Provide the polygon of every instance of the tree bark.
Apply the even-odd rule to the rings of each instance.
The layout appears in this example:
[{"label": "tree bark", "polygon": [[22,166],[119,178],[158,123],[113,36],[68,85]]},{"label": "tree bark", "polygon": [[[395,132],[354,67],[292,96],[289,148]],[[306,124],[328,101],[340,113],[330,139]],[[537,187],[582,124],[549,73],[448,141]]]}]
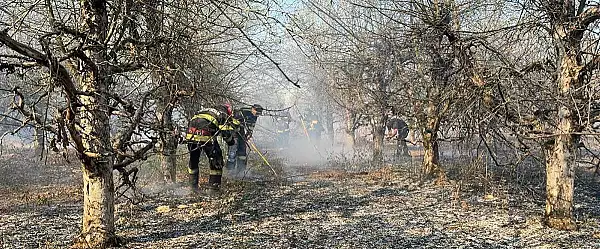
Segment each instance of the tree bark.
[{"label": "tree bark", "polygon": [[[80,100],[83,105],[79,113],[81,128],[80,134],[84,151],[79,152],[82,164],[84,191],[84,208],[82,234],[80,244],[88,248],[104,248],[118,244],[114,224],[114,200],[113,165],[114,157],[111,152],[109,102],[108,98],[109,86],[106,49],[99,45],[91,47],[85,52],[90,61],[87,66],[80,83],[83,92],[89,92],[94,94],[80,96]],[[87,30],[88,40],[101,44],[105,40],[108,26],[108,18],[106,6],[106,1],[96,0],[81,0],[83,27]]]},{"label": "tree bark", "polygon": [[348,109],[346,109],[346,120],[345,131],[347,143],[353,150],[354,147],[356,142],[355,135],[355,118],[356,114],[352,111]]},{"label": "tree bark", "polygon": [[579,82],[580,64],[579,56],[580,40],[563,36],[561,28],[557,28],[555,35],[558,39],[562,41],[560,50],[562,55],[558,81],[559,99],[564,100],[559,103],[557,122],[554,141],[550,141],[550,147],[546,155],[546,201],[545,216],[547,225],[554,228],[566,230],[570,230],[575,229],[575,224],[572,216],[573,208],[574,178],[574,167],[576,163],[576,148],[574,143],[573,114],[569,107],[564,104],[572,97],[570,91],[572,86],[577,86]]},{"label": "tree bark", "polygon": [[427,179],[436,178],[440,181],[445,180],[445,174],[443,170],[439,164],[439,152],[438,139],[437,135],[439,130],[440,124],[440,118],[437,112],[435,104],[433,101],[429,101],[428,107],[426,109],[426,120],[425,127],[422,131],[424,152],[422,170],[423,176]]},{"label": "tree bark", "polygon": [[[170,60],[172,56],[169,52],[164,50],[161,46],[157,46],[150,51],[149,64],[159,66],[152,73],[152,78],[155,83],[161,86],[157,101],[158,108],[157,113],[158,119],[161,125],[160,140],[160,161],[164,182],[176,182],[176,159],[177,139],[172,117],[174,105],[172,90],[174,85],[173,80],[175,78],[172,73],[168,71],[170,67]],[[158,6],[161,2],[157,0],[144,0],[145,16],[148,23],[149,36],[153,36],[158,37],[162,35],[162,25],[163,21],[159,13]]]},{"label": "tree bark", "polygon": [[547,225],[554,228],[566,230],[571,230],[575,229],[575,224],[572,217],[573,205],[574,181],[574,176],[573,167],[575,163],[575,159],[573,139],[570,133],[571,127],[570,112],[567,108],[561,107],[559,111],[559,124],[557,128],[558,133],[549,151],[547,151],[546,166],[546,201],[545,216]]},{"label": "tree bark", "polygon": [[164,131],[160,133],[161,144],[160,149],[161,167],[163,171],[164,182],[169,182],[176,183],[176,157],[177,141],[175,127],[172,120],[173,105],[166,100],[161,99],[159,109],[162,110],[159,119],[163,126]]}]

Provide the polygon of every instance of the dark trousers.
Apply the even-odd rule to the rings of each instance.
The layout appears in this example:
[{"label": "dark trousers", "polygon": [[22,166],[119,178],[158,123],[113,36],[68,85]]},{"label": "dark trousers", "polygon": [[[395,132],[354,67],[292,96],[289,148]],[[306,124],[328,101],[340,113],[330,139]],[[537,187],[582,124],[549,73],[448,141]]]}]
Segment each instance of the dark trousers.
[{"label": "dark trousers", "polygon": [[237,133],[233,136],[235,136],[235,145],[229,146],[228,151],[228,161],[227,166],[228,170],[234,170],[238,172],[241,172],[245,171],[247,163],[247,145],[245,139],[245,135]]},{"label": "dark trousers", "polygon": [[209,177],[208,182],[210,186],[214,187],[218,187],[221,183],[223,163],[223,159],[222,152],[218,143],[216,140],[206,142],[188,143],[189,159],[188,172],[192,180],[191,184],[197,186],[198,182],[199,168],[199,163],[202,152],[205,153],[209,161]]},{"label": "dark trousers", "polygon": [[396,159],[401,158],[401,157],[406,158],[410,157],[410,153],[409,155],[407,144],[405,140],[403,139],[397,139],[396,149],[395,153],[395,157]]},{"label": "dark trousers", "polygon": [[310,141],[311,142],[313,146],[320,147],[321,139],[321,132],[313,131],[309,130],[308,133]]}]

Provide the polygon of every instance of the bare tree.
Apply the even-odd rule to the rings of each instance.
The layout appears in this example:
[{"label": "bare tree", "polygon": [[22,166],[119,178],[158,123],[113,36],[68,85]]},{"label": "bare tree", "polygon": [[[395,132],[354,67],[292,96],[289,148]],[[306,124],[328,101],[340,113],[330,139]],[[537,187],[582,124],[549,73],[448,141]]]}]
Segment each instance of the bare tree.
[{"label": "bare tree", "polygon": [[[599,120],[594,111],[598,96],[598,84],[593,75],[597,72],[599,53],[593,49],[598,43],[597,35],[589,31],[600,17],[599,7],[595,4],[585,1],[531,1],[519,6],[531,12],[531,19],[527,19],[517,24],[520,29],[510,28],[508,34],[520,34],[523,45],[517,45],[509,52],[495,46],[484,45],[495,54],[503,54],[507,57],[499,56],[505,75],[512,80],[510,84],[523,84],[517,91],[513,86],[500,87],[486,93],[486,104],[510,123],[506,128],[516,134],[518,147],[524,150],[531,150],[529,141],[539,141],[544,152],[546,175],[546,206],[545,211],[546,223],[551,227],[570,230],[575,228],[573,217],[573,203],[575,168],[580,160],[576,149],[583,146],[582,141],[592,130],[593,123]],[[522,105],[514,105],[507,100],[508,96],[519,100]]]},{"label": "bare tree", "polygon": [[[201,1],[197,2],[177,1],[73,1],[48,0],[42,5],[16,1],[1,5],[2,13],[14,13],[14,16],[1,16],[0,49],[0,70],[10,77],[26,74],[48,76],[48,80],[38,87],[24,88],[21,80],[3,90],[13,96],[11,105],[19,114],[14,117],[24,124],[48,131],[50,140],[65,151],[74,148],[82,164],[84,179],[84,213],[81,243],[89,247],[102,248],[120,243],[115,235],[114,220],[115,187],[112,176],[113,169],[120,172],[122,181],[117,188],[133,186],[137,169],[126,167],[151,155],[156,142],[161,138],[170,180],[174,179],[173,172],[175,143],[174,111],[190,115],[200,106],[231,99],[238,80],[235,71],[252,55],[269,59],[267,52],[257,43],[250,31],[241,27],[249,20],[258,20],[257,25],[268,18],[269,2],[257,4],[246,1]],[[40,111],[40,99],[49,100],[51,111]],[[44,93],[36,100],[31,100],[37,92]],[[253,9],[252,17],[242,9]],[[265,6],[266,13],[261,12],[260,6]],[[248,46],[240,49],[240,43]]]},{"label": "bare tree", "polygon": [[[529,16],[518,20],[507,18],[497,27],[485,32],[489,39],[477,41],[480,53],[477,57],[487,57],[484,67],[470,71],[480,79],[483,99],[481,103],[489,108],[490,114],[499,118],[487,123],[504,142],[512,143],[516,151],[521,151],[529,155],[536,155],[541,148],[546,172],[546,206],[545,211],[546,223],[551,227],[562,229],[575,229],[573,217],[573,202],[575,169],[578,162],[584,162],[578,157],[577,149],[585,146],[582,142],[587,135],[593,134],[593,125],[598,119],[595,108],[598,97],[598,84],[594,76],[597,71],[598,51],[594,48],[598,43],[598,36],[593,32],[588,32],[596,24],[600,14],[598,6],[588,1],[532,1],[521,3],[504,2],[508,8],[515,8],[528,11]],[[513,138],[501,135],[503,132],[510,134]],[[536,147],[538,141],[540,146]]]},{"label": "bare tree", "polygon": [[347,118],[348,123],[347,132],[353,141],[353,133],[359,123],[356,117],[361,116],[368,117],[373,139],[372,148],[372,160],[374,164],[379,165],[383,162],[383,144],[386,121],[394,83],[398,74],[398,66],[407,60],[406,56],[396,49],[401,37],[399,33],[394,33],[394,24],[392,20],[371,10],[347,1],[342,1],[335,3],[315,1],[306,1],[305,6],[312,14],[314,19],[310,20],[297,18],[294,22],[301,31],[310,27],[312,33],[318,29],[322,36],[302,35],[305,41],[313,47],[315,61],[328,71],[329,82],[328,91],[338,105],[346,109],[348,113]]},{"label": "bare tree", "polygon": [[[321,53],[316,55],[319,63],[326,65],[334,82],[331,88],[336,100],[349,110],[349,116],[368,115],[373,137],[373,161],[381,161],[384,128],[388,110],[392,107],[407,117],[415,118],[422,134],[424,147],[423,172],[427,177],[437,177],[444,180],[444,172],[439,163],[439,154],[438,137],[442,124],[461,114],[458,108],[465,106],[464,101],[471,101],[462,97],[467,95],[471,80],[468,76],[470,70],[463,70],[472,67],[468,43],[460,36],[459,15],[461,6],[457,5],[452,1],[409,1],[409,4],[390,1],[341,1],[334,4],[308,0],[306,4],[321,21],[309,22],[301,19],[297,21],[297,25],[310,25],[312,32],[318,26],[324,35],[319,37],[303,36]],[[320,40],[330,39],[325,42]]]},{"label": "bare tree", "polygon": [[439,163],[439,144],[438,137],[441,123],[448,117],[452,107],[458,99],[454,95],[460,87],[456,77],[456,49],[461,49],[455,46],[459,39],[452,21],[458,18],[453,12],[453,1],[438,1],[430,2],[413,1],[413,10],[418,22],[414,29],[415,45],[415,54],[416,62],[415,66],[420,84],[415,84],[422,89],[413,88],[411,92],[416,93],[421,89],[424,101],[417,101],[414,109],[422,133],[424,150],[423,167],[423,174],[429,177],[433,176],[443,179],[445,174]]},{"label": "bare tree", "polygon": [[557,102],[552,121],[554,127],[550,139],[546,143],[546,204],[545,215],[547,224],[552,227],[562,229],[575,229],[573,216],[574,169],[577,157],[576,150],[581,138],[582,132],[591,125],[590,120],[590,101],[598,98],[597,94],[589,91],[586,87],[592,78],[592,73],[597,69],[600,56],[596,53],[587,53],[584,48],[589,46],[588,43],[597,44],[597,39],[586,42],[586,30],[600,18],[600,7],[587,1],[575,1],[571,0],[559,1],[532,1],[540,6],[547,16],[549,26],[547,30],[551,35],[556,49],[555,97]]},{"label": "bare tree", "polygon": [[[78,3],[57,1],[46,1],[44,5],[15,4],[3,6],[7,11],[17,13],[24,11],[24,18],[14,22],[11,28],[4,28],[0,34],[0,42],[6,49],[0,59],[8,74],[13,73],[12,69],[22,71],[33,69],[39,72],[47,72],[51,79],[43,89],[45,98],[52,99],[63,97],[61,101],[53,101],[56,115],[50,118],[36,107],[36,101],[25,102],[31,95],[25,92],[18,85],[12,88],[14,109],[18,110],[24,122],[49,131],[56,144],[61,144],[65,150],[72,146],[81,162],[84,182],[84,209],[81,243],[87,247],[102,248],[120,243],[115,234],[114,213],[115,187],[113,181],[113,170],[121,171],[124,182],[129,182],[137,170],[124,168],[139,159],[143,159],[154,146],[156,139],[150,135],[142,135],[138,133],[150,130],[152,125],[145,122],[148,96],[155,90],[151,88],[123,85],[118,89],[117,84],[128,84],[128,79],[119,75],[140,76],[128,73],[144,67],[135,58],[136,48],[145,49],[152,42],[139,40],[127,33],[128,28],[125,24],[130,13],[129,2],[122,2],[109,8],[108,1],[91,1],[83,0]],[[122,124],[119,134],[115,134],[114,124]],[[33,37],[35,42],[27,44],[19,40],[29,41],[28,37]]]}]

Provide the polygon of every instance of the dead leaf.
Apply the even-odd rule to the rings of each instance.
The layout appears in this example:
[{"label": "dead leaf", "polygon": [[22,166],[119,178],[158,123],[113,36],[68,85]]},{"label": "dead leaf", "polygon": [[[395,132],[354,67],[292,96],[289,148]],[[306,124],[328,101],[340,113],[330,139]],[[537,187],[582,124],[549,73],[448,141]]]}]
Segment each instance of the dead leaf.
[{"label": "dead leaf", "polygon": [[156,208],[156,211],[159,213],[165,213],[170,211],[170,207],[165,205],[166,206],[160,206]]}]

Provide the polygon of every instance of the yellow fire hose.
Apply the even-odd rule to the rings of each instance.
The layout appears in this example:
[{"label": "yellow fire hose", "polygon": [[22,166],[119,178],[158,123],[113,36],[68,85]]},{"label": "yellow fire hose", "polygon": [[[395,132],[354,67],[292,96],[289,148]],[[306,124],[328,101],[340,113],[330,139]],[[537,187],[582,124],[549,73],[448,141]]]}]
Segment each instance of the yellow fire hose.
[{"label": "yellow fire hose", "polygon": [[256,146],[252,141],[248,140],[246,140],[246,142],[251,148],[253,150],[258,154],[265,163],[271,170],[274,174],[275,176],[279,176],[270,164],[266,158]]},{"label": "yellow fire hose", "polygon": [[298,111],[301,123],[305,134],[309,142],[310,143],[312,144],[315,151],[322,159],[323,157],[318,149],[315,144],[312,143],[310,136],[307,129],[304,121],[303,116],[300,112],[300,111],[296,105],[296,110]]},{"label": "yellow fire hose", "polygon": [[298,110],[300,120],[303,128],[303,130],[309,142],[311,142],[310,135],[309,136],[308,131],[307,129],[304,121],[303,116],[300,112],[298,108],[296,106],[297,112]]}]

